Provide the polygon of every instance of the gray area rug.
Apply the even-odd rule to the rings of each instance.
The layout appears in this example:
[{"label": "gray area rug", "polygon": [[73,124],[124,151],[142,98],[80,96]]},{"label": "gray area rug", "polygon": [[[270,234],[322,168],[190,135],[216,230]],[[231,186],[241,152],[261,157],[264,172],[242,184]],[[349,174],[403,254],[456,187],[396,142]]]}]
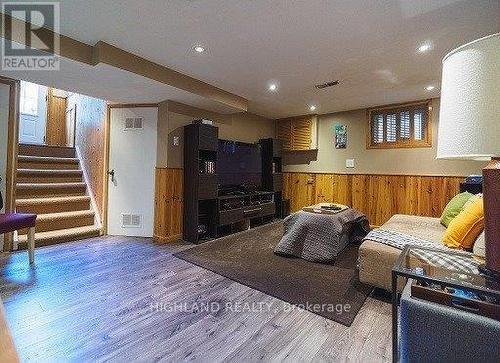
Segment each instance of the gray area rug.
[{"label": "gray area rug", "polygon": [[177,257],[265,293],[347,326],[351,324],[373,288],[359,282],[356,266],[358,245],[350,245],[340,254],[333,265],[309,262],[301,259],[284,257],[273,254],[273,250],[281,238],[283,231],[283,222],[277,222],[201,244],[173,255]]}]

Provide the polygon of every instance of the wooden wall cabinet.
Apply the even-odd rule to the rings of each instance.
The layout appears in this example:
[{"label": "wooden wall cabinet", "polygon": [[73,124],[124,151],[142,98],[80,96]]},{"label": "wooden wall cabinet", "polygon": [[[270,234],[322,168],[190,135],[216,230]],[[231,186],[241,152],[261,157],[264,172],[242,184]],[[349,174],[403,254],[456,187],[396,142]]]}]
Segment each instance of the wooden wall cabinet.
[{"label": "wooden wall cabinet", "polygon": [[303,116],[281,119],[276,120],[276,138],[281,141],[282,145],[284,151],[302,151],[313,150],[317,148],[317,116],[313,115],[306,115],[308,116]]}]

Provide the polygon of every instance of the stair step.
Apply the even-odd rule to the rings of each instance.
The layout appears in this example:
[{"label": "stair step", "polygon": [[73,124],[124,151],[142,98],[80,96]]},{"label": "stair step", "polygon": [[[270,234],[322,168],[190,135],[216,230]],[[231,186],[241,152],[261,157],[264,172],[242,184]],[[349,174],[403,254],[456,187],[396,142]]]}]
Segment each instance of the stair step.
[{"label": "stair step", "polygon": [[[36,231],[39,232],[53,231],[62,229],[66,229],[78,227],[93,226],[95,221],[94,218],[94,212],[91,210],[85,210],[83,211],[78,211],[66,212],[43,214],[38,214],[36,222]],[[19,230],[19,234],[27,234],[27,229]]]},{"label": "stair step", "polygon": [[[37,247],[59,243],[94,237],[100,236],[100,228],[93,226],[87,226],[85,227],[81,227],[58,230],[53,231],[41,232],[35,232],[35,246]],[[18,249],[26,249],[27,245],[27,235],[18,235]]]},{"label": "stair step", "polygon": [[16,196],[20,198],[35,197],[48,197],[85,195],[86,189],[86,184],[83,182],[74,182],[72,183],[18,183],[16,186]]},{"label": "stair step", "polygon": [[18,168],[23,169],[79,169],[79,162],[78,158],[64,157],[53,157],[37,156],[21,155],[21,153],[18,157]]},{"label": "stair step", "polygon": [[47,183],[70,182],[81,182],[83,177],[83,170],[73,169],[66,170],[64,169],[17,169],[17,183]]},{"label": "stair step", "polygon": [[90,196],[76,196],[58,197],[40,198],[18,199],[16,201],[16,210],[19,212],[40,214],[49,213],[67,212],[72,211],[89,210],[91,201]]},{"label": "stair step", "polygon": [[40,145],[30,144],[19,144],[19,155],[40,156],[65,157],[74,158],[76,154],[75,149],[72,147],[58,146]]}]

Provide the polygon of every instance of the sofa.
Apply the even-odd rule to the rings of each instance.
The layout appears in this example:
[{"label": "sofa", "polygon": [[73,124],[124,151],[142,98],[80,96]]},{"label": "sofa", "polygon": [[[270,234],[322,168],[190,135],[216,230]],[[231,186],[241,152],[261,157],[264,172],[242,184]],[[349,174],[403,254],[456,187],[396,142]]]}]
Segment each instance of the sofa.
[{"label": "sofa", "polygon": [[[361,282],[392,292],[391,272],[396,260],[400,254],[401,250],[375,241],[365,240],[361,245],[359,249],[359,278]],[[409,215],[402,215],[398,214],[391,217],[381,228],[392,231],[403,233],[434,242],[438,245],[443,246],[441,242],[442,237],[446,229],[440,222],[440,218],[425,217]]]}]

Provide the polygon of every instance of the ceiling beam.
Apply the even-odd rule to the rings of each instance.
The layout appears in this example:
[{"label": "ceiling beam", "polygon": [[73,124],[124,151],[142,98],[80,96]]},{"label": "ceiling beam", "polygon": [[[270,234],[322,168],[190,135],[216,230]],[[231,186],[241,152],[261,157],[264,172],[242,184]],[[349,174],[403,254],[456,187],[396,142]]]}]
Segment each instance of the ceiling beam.
[{"label": "ceiling beam", "polygon": [[[56,52],[59,56],[79,62],[94,66],[101,63],[130,72],[197,95],[241,111],[248,111],[248,100],[244,98],[184,74],[121,49],[105,42],[99,41],[93,46],[87,44],[57,33],[47,28],[42,28],[38,31],[43,32],[43,37],[60,37],[60,49]],[[23,21],[0,12],[3,22],[12,22],[10,29],[25,29],[29,24]],[[7,40],[26,45],[24,34],[13,32],[6,32],[1,36]]]},{"label": "ceiling beam", "polygon": [[215,112],[210,111],[196,107],[171,100],[167,100],[166,102],[168,106],[168,111],[179,114],[195,118],[203,118],[212,120],[216,122],[226,123],[231,120],[232,114],[223,114]]},{"label": "ceiling beam", "polygon": [[93,52],[93,60],[94,64],[103,63],[158,81],[183,90],[218,102],[232,107],[239,110],[247,111],[248,105],[248,101],[242,97],[238,96],[199,80],[153,62],[109,44],[100,40],[94,47]]}]

